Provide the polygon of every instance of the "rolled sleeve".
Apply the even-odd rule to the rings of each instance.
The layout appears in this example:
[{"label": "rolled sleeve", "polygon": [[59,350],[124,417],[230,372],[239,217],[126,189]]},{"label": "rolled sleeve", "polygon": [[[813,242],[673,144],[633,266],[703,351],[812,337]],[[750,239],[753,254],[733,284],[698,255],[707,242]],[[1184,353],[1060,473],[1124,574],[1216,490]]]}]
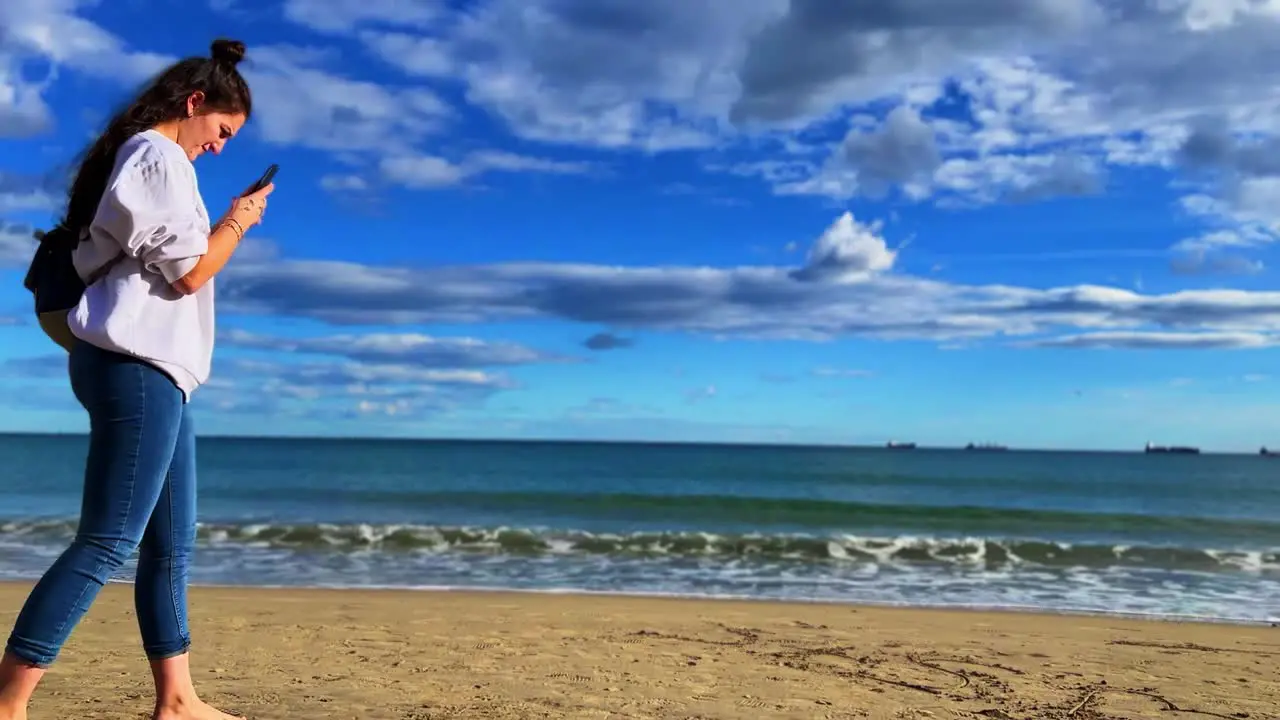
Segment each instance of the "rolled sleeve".
[{"label": "rolled sleeve", "polygon": [[115,238],[127,255],[140,259],[146,271],[161,274],[170,285],[187,275],[208,251],[207,224],[197,210],[194,198],[198,196],[193,182],[181,168],[171,168],[166,158],[158,154],[139,159],[136,164],[122,169],[106,190],[93,223],[94,229]]}]

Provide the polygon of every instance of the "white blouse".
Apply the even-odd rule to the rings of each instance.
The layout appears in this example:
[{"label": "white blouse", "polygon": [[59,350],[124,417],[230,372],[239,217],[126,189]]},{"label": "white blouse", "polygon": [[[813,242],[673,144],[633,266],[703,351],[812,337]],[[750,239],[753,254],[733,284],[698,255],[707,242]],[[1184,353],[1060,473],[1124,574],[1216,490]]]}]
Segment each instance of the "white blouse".
[{"label": "white blouse", "polygon": [[212,279],[190,296],[173,289],[172,283],[185,276],[208,250],[210,221],[198,188],[195,169],[180,146],[157,131],[147,129],[126,141],[117,154],[115,166],[86,238],[73,253],[73,263],[83,279],[124,251],[126,257],[86,290],[78,306],[68,316],[69,329],[77,337],[100,348],[144,359],[171,377],[188,401],[192,392],[209,378],[215,332],[214,283]]}]

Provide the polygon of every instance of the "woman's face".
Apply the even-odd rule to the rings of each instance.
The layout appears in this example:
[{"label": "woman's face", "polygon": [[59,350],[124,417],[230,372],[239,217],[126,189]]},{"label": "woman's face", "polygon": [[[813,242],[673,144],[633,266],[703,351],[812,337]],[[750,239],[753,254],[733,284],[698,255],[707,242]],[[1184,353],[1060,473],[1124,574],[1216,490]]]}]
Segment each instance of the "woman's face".
[{"label": "woman's face", "polygon": [[203,106],[203,95],[196,92],[188,102],[188,117],[179,122],[177,143],[186,151],[188,158],[192,161],[207,152],[219,154],[227,142],[236,135],[243,126],[246,119],[244,114],[237,112],[229,113],[207,110]]}]

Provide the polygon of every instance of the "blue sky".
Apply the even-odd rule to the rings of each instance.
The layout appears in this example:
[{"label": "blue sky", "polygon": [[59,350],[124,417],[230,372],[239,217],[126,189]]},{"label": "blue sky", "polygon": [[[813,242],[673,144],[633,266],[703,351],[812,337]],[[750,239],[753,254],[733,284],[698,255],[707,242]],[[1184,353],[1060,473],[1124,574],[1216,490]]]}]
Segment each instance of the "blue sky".
[{"label": "blue sky", "polygon": [[272,161],[281,165],[270,213],[219,279],[219,335],[213,380],[195,396],[203,433],[878,443],[894,439],[941,445],[990,440],[1017,446],[1135,448],[1149,440],[1247,452],[1280,441],[1274,370],[1280,303],[1271,269],[1280,225],[1280,61],[1270,49],[1280,27],[1280,1],[957,0],[953,2],[782,0],[346,0],[97,2],[8,0],[0,10],[0,278],[1,430],[83,431],[86,422],[66,386],[64,359],[33,323],[21,275],[30,256],[29,230],[54,216],[69,165],[114,108],[159,67],[227,35],[247,42],[256,116],[222,156],[197,161],[205,202],[215,215]]}]

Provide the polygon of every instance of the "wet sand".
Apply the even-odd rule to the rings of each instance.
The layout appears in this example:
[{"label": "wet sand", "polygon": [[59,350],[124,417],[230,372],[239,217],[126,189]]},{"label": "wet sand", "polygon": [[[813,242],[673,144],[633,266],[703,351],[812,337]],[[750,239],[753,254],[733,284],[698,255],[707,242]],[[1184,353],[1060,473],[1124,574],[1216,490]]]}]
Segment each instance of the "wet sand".
[{"label": "wet sand", "polygon": [[[957,718],[1021,720],[1124,718],[1276,718],[1280,700],[1280,628],[1025,614],[866,608],[857,606],[509,593],[284,590],[199,588],[191,601],[196,683],[208,701],[258,720],[479,718],[493,720],[552,718],[799,718]],[[133,615],[130,586],[113,584],[106,589],[55,665],[32,708],[32,720],[145,718],[150,705],[150,682]],[[30,585],[0,585],[0,619],[6,633]]]}]

